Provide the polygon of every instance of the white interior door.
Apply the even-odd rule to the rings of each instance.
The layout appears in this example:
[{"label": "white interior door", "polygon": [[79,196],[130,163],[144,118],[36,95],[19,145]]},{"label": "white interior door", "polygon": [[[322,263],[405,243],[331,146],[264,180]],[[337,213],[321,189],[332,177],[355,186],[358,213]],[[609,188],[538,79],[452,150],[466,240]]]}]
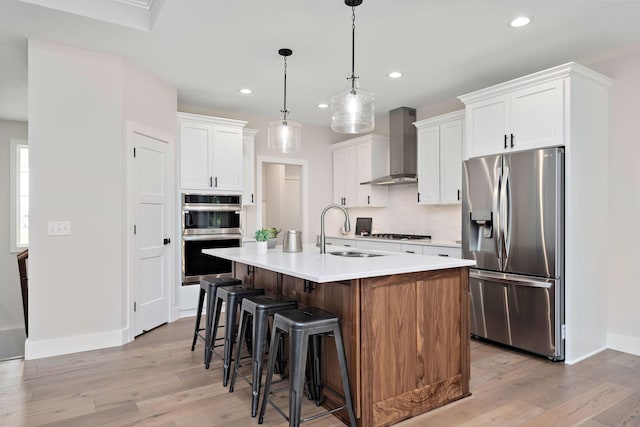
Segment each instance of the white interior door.
[{"label": "white interior door", "polygon": [[135,152],[133,165],[134,187],[134,260],[133,285],[134,307],[133,329],[136,336],[169,321],[170,312],[171,252],[167,241],[170,237],[170,219],[169,215],[170,193],[170,145],[166,142],[135,131],[133,137]]}]

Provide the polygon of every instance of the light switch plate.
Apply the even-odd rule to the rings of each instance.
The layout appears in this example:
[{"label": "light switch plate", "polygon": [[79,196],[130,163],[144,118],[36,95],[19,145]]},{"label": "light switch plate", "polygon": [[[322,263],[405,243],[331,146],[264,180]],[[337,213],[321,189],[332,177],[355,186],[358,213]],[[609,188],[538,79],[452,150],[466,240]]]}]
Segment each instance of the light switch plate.
[{"label": "light switch plate", "polygon": [[56,236],[71,235],[71,228],[70,221],[64,221],[60,222],[48,222],[48,236]]}]

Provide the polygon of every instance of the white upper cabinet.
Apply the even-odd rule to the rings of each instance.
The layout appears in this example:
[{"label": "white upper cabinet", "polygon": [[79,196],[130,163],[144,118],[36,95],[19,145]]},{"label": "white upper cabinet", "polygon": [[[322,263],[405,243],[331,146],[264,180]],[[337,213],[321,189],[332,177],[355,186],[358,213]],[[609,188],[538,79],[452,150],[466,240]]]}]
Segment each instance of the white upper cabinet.
[{"label": "white upper cabinet", "polygon": [[244,128],[243,131],[243,190],[242,205],[255,205],[255,148],[254,139],[258,130],[254,129]]},{"label": "white upper cabinet", "polygon": [[180,186],[181,190],[227,193],[243,193],[243,128],[246,122],[237,120],[218,118],[178,112],[180,159]]},{"label": "white upper cabinet", "polygon": [[389,174],[389,143],[387,137],[371,134],[334,144],[331,148],[333,152],[333,203],[349,207],[383,207],[387,205],[388,199],[388,188],[384,186],[361,185],[361,183]]},{"label": "white upper cabinet", "polygon": [[356,188],[357,174],[356,170],[357,154],[356,146],[333,150],[333,203],[345,206],[355,206],[357,197]]},{"label": "white upper cabinet", "polygon": [[565,79],[552,76],[548,76],[546,80],[538,73],[528,78],[524,78],[459,97],[466,104],[466,127],[465,158],[469,158],[510,151],[515,151],[552,146],[564,145],[565,117],[564,111],[565,101]]},{"label": "white upper cabinet", "polygon": [[464,110],[455,112],[416,122],[418,143],[417,152],[418,204],[453,204],[460,203],[461,193],[462,161],[462,151],[464,136]]}]

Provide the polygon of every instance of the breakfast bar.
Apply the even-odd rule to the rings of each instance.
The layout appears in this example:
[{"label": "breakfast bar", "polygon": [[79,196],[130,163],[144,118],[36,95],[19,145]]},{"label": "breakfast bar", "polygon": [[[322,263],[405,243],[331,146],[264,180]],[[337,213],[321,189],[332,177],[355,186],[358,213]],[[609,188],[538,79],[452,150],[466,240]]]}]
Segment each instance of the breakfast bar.
[{"label": "breakfast bar", "polygon": [[[360,426],[388,426],[470,395],[469,394],[470,353],[469,346],[469,307],[468,268],[474,265],[473,261],[453,258],[388,252],[355,251],[350,248],[330,247],[324,255],[313,245],[304,245],[302,252],[288,253],[277,247],[264,254],[258,254],[254,245],[239,248],[207,249],[203,253],[234,261],[234,276],[249,284],[265,289],[266,293],[285,295],[296,299],[301,307],[312,306],[340,315],[355,412]],[[331,339],[323,343],[323,381],[330,387],[342,393],[342,384]],[[330,408],[342,405],[331,393],[325,393],[323,404]],[[346,412],[340,411],[334,414],[346,421]]]}]

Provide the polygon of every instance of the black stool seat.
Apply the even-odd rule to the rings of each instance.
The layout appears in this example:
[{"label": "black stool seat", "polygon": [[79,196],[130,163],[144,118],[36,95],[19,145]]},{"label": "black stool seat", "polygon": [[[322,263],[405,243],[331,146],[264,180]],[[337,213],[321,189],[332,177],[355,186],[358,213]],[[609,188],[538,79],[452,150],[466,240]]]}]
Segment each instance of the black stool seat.
[{"label": "black stool seat", "polygon": [[[238,373],[252,385],[252,417],[256,417],[258,406],[259,394],[261,386],[261,381],[263,370],[263,358],[266,351],[266,345],[269,318],[280,311],[293,309],[297,308],[297,300],[285,296],[265,295],[258,295],[244,298],[242,302],[241,310],[240,325],[236,340],[237,343],[241,342],[246,333],[250,317],[253,319],[252,324],[252,367],[252,379],[251,381],[239,371],[240,363],[241,346],[237,345],[236,352],[229,390],[232,393]],[[280,371],[282,374],[283,368],[281,364]]]},{"label": "black stool seat", "polygon": [[[205,366],[208,370],[213,351],[213,344],[216,338],[223,301],[226,305],[225,312],[226,316],[224,336],[223,369],[223,385],[226,386],[228,382],[230,369],[231,357],[234,342],[237,313],[241,303],[244,298],[264,294],[264,289],[258,289],[252,288],[246,285],[232,285],[217,287],[215,311],[212,332],[212,340],[208,343],[208,347],[205,351]],[[239,341],[238,345],[242,345]]]},{"label": "black stool seat", "polygon": [[[221,278],[206,279],[200,280],[200,288],[197,312],[191,351],[194,351],[198,336],[205,341],[205,350],[208,345],[208,341],[210,338],[210,334],[213,316],[213,308],[215,304],[216,289],[220,286],[239,284],[242,284],[241,280],[230,277],[219,277]],[[208,293],[209,298],[207,300],[207,316],[205,328],[200,328],[200,324],[205,297]],[[205,329],[205,336],[203,336],[199,333]]]},{"label": "black stool seat", "polygon": [[[340,324],[340,320],[338,316],[318,308],[308,307],[303,309],[289,310],[274,314],[274,322],[270,347],[265,387],[258,423],[262,424],[267,404],[268,403],[289,421],[289,427],[297,427],[303,422],[344,409],[347,410],[351,426],[356,427],[356,419],[352,404],[346,359]],[[313,338],[319,334],[333,334],[344,390],[344,397],[327,386],[327,390],[344,399],[344,405],[321,414],[315,415],[306,419],[301,419],[302,397],[304,393],[305,372],[307,352],[310,338]],[[290,369],[289,392],[289,417],[269,398],[271,390],[272,380],[275,364],[276,346],[283,333],[289,333],[289,357]],[[320,372],[319,367],[314,367],[316,372]]]}]

